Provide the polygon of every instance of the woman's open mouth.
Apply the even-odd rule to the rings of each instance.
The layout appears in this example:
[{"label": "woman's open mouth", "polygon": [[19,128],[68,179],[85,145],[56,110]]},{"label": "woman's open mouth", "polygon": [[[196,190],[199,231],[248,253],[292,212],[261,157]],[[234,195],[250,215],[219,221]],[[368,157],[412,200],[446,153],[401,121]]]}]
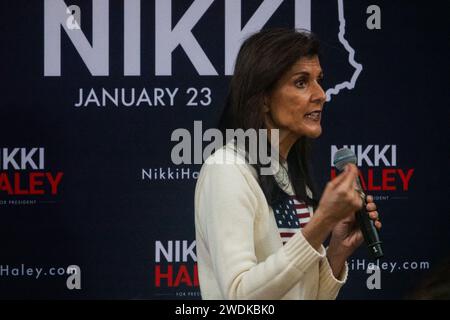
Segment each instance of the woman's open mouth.
[{"label": "woman's open mouth", "polygon": [[321,111],[316,111],[309,113],[305,115],[305,117],[314,121],[320,121],[321,115]]}]

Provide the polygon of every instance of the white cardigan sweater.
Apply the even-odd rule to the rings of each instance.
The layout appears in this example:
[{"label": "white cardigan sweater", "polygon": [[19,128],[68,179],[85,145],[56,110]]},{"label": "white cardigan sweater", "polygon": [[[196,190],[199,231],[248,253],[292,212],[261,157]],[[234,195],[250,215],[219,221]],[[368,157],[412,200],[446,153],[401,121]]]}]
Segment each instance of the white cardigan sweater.
[{"label": "white cardigan sweater", "polygon": [[340,288],[347,279],[348,268],[346,264],[338,280],[333,275],[326,256],[326,250],[322,245],[319,252],[311,246],[300,231],[290,238],[284,246],[281,239],[272,209],[268,204],[258,183],[256,170],[244,162],[242,156],[237,164],[235,154],[231,146],[227,145],[208,158],[200,171],[195,192],[195,218],[198,271],[202,299],[335,299]]}]

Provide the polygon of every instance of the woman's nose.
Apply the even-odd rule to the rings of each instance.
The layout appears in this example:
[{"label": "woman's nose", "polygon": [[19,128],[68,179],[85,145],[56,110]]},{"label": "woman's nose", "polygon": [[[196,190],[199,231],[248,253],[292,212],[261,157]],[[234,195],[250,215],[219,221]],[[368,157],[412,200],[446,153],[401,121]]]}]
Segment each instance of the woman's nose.
[{"label": "woman's nose", "polygon": [[326,96],[325,92],[320,84],[316,82],[314,87],[314,91],[311,98],[313,102],[321,104],[325,103],[326,99]]}]

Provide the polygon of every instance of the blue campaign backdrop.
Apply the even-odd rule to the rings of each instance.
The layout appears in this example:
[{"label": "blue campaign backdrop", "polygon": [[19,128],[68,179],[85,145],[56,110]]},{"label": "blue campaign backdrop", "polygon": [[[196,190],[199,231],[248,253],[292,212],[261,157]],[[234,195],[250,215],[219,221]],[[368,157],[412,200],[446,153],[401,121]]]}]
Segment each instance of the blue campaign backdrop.
[{"label": "blue campaign backdrop", "polygon": [[[322,41],[322,65],[326,78],[324,86],[330,98],[324,109],[323,134],[314,144],[314,170],[318,185],[322,187],[334,173],[331,162],[333,151],[345,145],[352,147],[360,158],[361,175],[368,194],[375,195],[384,226],[381,235],[385,245],[385,258],[379,261],[380,282],[367,270],[370,259],[362,246],[349,261],[350,275],[340,294],[339,299],[406,299],[434,267],[450,254],[448,188],[449,130],[448,94],[449,42],[448,8],[444,1],[424,2],[397,1],[221,0],[93,0],[83,1],[41,0],[37,1],[9,0],[0,3],[2,47],[0,51],[1,74],[0,179],[0,298],[123,299],[200,299],[196,268],[193,201],[194,189],[200,164],[173,164],[170,153],[177,142],[170,139],[176,128],[185,128],[193,134],[195,121],[202,121],[203,129],[216,126],[223,107],[235,51],[244,36],[262,27],[310,28]],[[67,272],[68,266],[77,266],[78,278]]]}]

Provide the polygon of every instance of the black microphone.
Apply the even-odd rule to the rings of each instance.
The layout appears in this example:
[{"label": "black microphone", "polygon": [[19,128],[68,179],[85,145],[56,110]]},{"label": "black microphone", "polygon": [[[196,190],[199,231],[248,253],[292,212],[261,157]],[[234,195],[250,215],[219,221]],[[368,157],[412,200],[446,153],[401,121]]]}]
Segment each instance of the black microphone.
[{"label": "black microphone", "polygon": [[[356,214],[356,218],[358,222],[364,238],[367,247],[372,257],[376,259],[383,257],[382,243],[379,238],[378,231],[375,226],[374,221],[370,218],[368,213],[366,209],[366,196],[362,189],[359,179],[357,176],[356,180],[357,186],[357,190],[360,194],[363,201],[363,207]],[[334,156],[333,163],[338,170],[340,171],[344,170],[345,166],[350,163],[355,164],[356,166],[357,160],[355,153],[351,150],[347,148],[343,148],[338,150],[337,150]]]}]

